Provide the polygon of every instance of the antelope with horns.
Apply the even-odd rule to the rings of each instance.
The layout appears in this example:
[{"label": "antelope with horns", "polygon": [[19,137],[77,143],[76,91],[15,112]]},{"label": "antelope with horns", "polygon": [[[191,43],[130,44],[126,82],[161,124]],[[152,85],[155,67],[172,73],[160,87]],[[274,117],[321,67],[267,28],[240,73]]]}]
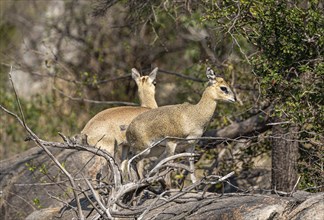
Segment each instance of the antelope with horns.
[{"label": "antelope with horns", "polygon": [[[213,116],[217,104],[216,101],[221,100],[232,102],[236,101],[234,94],[227,83],[221,77],[217,77],[211,68],[207,68],[206,74],[209,81],[208,85],[205,89],[199,102],[195,105],[187,103],[160,107],[146,112],[135,118],[130,124],[127,129],[126,134],[128,145],[132,150],[139,152],[149,148],[156,143],[167,137],[173,137],[189,139],[188,141],[189,145],[185,151],[193,153],[196,140],[191,140],[193,139],[201,137]],[[138,158],[139,160],[147,157],[151,157],[155,156],[159,157],[155,164],[168,156],[174,155],[177,144],[176,141],[167,140],[164,147],[165,147],[164,152],[160,155],[155,155],[162,152],[153,148],[147,151]],[[196,181],[194,174],[194,157],[189,158],[191,173],[191,177],[192,183]],[[137,165],[138,173],[142,179],[145,170],[141,161]]]},{"label": "antelope with horns", "polygon": [[157,108],[157,104],[155,98],[155,78],[159,68],[155,68],[148,76],[140,76],[139,72],[134,68],[132,70],[132,77],[135,81],[138,87],[138,93],[140,101],[141,107],[128,106],[116,107],[107,109],[102,111],[94,116],[85,126],[81,133],[86,135],[88,143],[106,150],[111,156],[115,157],[116,150],[115,148],[121,144],[126,142],[125,131],[122,131],[121,127],[129,125],[134,118],[140,114],[153,108]]}]

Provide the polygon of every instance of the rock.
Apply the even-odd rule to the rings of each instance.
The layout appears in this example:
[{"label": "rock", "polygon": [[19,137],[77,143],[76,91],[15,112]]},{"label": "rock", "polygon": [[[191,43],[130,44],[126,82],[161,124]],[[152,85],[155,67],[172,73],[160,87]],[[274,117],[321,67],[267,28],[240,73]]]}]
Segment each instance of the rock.
[{"label": "rock", "polygon": [[60,209],[59,207],[54,207],[56,208],[48,208],[35,211],[30,214],[26,217],[26,220],[38,220],[53,219],[58,213]]}]

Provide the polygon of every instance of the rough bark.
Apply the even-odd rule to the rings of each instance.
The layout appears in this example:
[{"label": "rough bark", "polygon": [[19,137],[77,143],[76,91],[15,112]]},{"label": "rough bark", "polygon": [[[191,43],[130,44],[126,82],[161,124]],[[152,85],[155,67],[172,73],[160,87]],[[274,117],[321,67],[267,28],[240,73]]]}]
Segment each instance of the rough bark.
[{"label": "rough bark", "polygon": [[[141,216],[144,219],[157,219],[161,220],[166,219],[212,219],[218,220],[229,219],[234,220],[249,219],[266,219],[295,220],[299,219],[312,220],[321,220],[324,215],[324,193],[312,195],[300,192],[295,194],[294,197],[281,197],[272,195],[244,194],[226,194],[221,197],[217,194],[211,193],[207,193],[202,198],[202,193],[189,193],[178,199],[158,208],[149,210],[145,215]],[[72,219],[74,214],[70,211],[65,211],[60,215],[57,208],[48,208],[35,211],[29,215],[26,219],[34,220],[41,219],[57,219],[59,215],[61,219]],[[147,207],[151,204],[156,202],[156,198],[146,200],[143,205]],[[140,215],[135,216],[125,216],[121,219],[134,219]],[[120,218],[123,216],[116,216]]]},{"label": "rough bark", "polygon": [[[299,156],[298,147],[298,127],[292,125],[286,126],[281,124],[273,126],[272,131],[273,138],[272,139],[272,173],[271,177],[272,181],[271,185],[273,190],[275,191],[292,192],[296,186],[298,179],[297,165],[297,161]],[[276,118],[276,122],[280,122],[280,120]]]}]

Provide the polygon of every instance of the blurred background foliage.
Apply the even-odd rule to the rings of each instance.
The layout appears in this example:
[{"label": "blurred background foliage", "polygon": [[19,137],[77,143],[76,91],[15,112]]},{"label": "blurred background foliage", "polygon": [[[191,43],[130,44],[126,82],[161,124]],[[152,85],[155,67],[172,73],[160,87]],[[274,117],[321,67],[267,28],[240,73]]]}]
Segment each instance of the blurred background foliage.
[{"label": "blurred background foliage", "polygon": [[[205,68],[211,66],[230,83],[237,95],[240,104],[219,103],[210,128],[221,128],[248,118],[271,104],[274,108],[273,117],[283,118],[286,126],[294,125],[299,127],[297,138],[300,155],[297,169],[302,178],[300,188],[314,190],[323,190],[324,161],[323,134],[323,93],[324,69],[323,60],[324,28],[323,3],[315,0],[291,1],[266,0],[262,1],[229,0],[219,1],[120,1],[104,0],[82,1],[40,1],[32,0],[27,3],[23,1],[0,1],[0,42],[0,80],[1,104],[18,113],[14,94],[8,79],[8,73],[13,65],[12,78],[21,100],[27,123],[42,139],[57,140],[57,132],[72,135],[80,132],[87,121],[101,110],[119,105],[121,101],[127,104],[138,103],[135,83],[131,81],[130,70],[134,67],[145,74],[156,66],[161,69],[157,77],[156,99],[159,105],[187,102],[197,103],[205,85]],[[245,144],[234,143],[223,143],[205,153],[200,159],[198,164],[202,171],[224,174],[235,169],[239,177],[240,187],[270,188],[269,182],[272,130],[252,136]],[[0,152],[3,159],[32,147],[32,143],[24,142],[25,132],[10,116],[1,111],[1,133]],[[117,101],[113,105],[106,101]]]}]

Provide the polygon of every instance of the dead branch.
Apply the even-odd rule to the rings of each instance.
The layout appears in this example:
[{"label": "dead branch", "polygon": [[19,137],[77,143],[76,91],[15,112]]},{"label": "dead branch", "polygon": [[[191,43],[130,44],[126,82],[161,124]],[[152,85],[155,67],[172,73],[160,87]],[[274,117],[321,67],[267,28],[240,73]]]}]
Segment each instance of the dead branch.
[{"label": "dead branch", "polygon": [[54,87],[55,91],[56,91],[63,96],[68,98],[69,99],[73,101],[86,102],[96,104],[100,104],[117,105],[135,106],[138,104],[130,102],[114,101],[103,101],[93,100],[85,98],[79,97],[73,97],[64,93],[64,92]]},{"label": "dead branch", "polygon": [[[234,139],[232,138],[237,139],[241,138],[245,136],[249,137],[252,134],[258,134],[263,132],[269,129],[271,127],[267,125],[267,123],[270,118],[270,112],[272,111],[272,107],[271,106],[257,114],[243,121],[239,122],[232,123],[231,125],[227,126],[224,128],[216,130],[209,130],[205,132],[203,136],[208,137],[226,137],[228,141],[229,140]],[[220,143],[221,140],[220,140],[215,143]]]},{"label": "dead branch", "polygon": [[159,69],[159,73],[160,72],[167,74],[176,76],[182,78],[193,81],[200,82],[206,82],[206,80],[203,80],[189,76],[179,73],[170,71],[164,70]]},{"label": "dead branch", "polygon": [[[110,220],[112,217],[109,211],[110,210],[106,208],[101,201],[101,200],[98,195],[96,191],[93,188],[90,182],[85,178],[85,180],[94,197],[102,210],[102,212],[101,210],[102,214],[104,213]],[[100,212],[99,214],[101,214]]]},{"label": "dead branch", "polygon": [[[148,174],[148,176],[152,176],[153,175],[157,172],[158,172],[159,169],[161,169],[162,165],[168,162],[169,161],[171,161],[181,157],[192,157],[196,155],[192,153],[179,153],[181,154],[177,154],[166,158],[160,161]],[[190,167],[188,171],[191,172]]]}]

